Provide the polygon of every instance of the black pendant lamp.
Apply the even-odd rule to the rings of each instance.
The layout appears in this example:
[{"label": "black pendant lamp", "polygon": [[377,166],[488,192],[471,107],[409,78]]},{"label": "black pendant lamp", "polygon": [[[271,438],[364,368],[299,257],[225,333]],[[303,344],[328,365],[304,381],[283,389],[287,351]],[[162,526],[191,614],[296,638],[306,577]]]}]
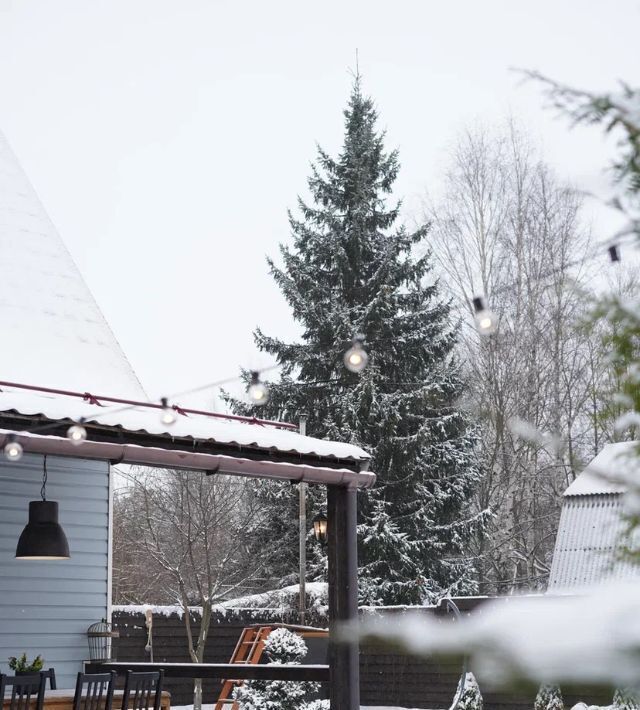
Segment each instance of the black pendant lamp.
[{"label": "black pendant lamp", "polygon": [[61,560],[70,558],[68,542],[64,531],[58,522],[58,502],[46,500],[47,465],[45,454],[43,466],[43,482],[41,490],[42,500],[29,502],[29,520],[20,537],[17,545],[15,559],[38,560]]}]

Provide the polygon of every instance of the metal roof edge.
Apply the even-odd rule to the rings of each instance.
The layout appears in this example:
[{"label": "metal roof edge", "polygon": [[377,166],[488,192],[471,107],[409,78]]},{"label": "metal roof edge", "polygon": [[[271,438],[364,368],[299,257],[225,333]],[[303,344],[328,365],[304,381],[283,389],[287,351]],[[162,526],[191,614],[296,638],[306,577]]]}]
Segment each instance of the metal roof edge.
[{"label": "metal roof edge", "polygon": [[21,443],[27,453],[55,455],[75,458],[96,459],[119,463],[167,468],[188,469],[246,477],[341,486],[352,488],[371,488],[375,483],[376,477],[374,473],[366,471],[358,472],[345,468],[329,468],[304,464],[247,459],[241,456],[220,455],[124,443],[98,442],[87,440],[78,446],[65,437],[46,436],[25,432],[17,432],[10,430],[0,430],[0,436],[14,435],[17,441]]}]

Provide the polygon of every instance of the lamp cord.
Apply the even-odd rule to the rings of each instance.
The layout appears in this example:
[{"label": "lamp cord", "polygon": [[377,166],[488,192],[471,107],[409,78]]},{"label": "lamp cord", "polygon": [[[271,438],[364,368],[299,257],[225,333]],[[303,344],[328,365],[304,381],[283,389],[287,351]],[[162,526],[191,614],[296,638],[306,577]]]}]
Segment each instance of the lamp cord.
[{"label": "lamp cord", "polygon": [[44,455],[43,468],[43,481],[41,489],[41,496],[43,501],[46,501],[46,495],[47,471],[47,457],[48,456]]}]

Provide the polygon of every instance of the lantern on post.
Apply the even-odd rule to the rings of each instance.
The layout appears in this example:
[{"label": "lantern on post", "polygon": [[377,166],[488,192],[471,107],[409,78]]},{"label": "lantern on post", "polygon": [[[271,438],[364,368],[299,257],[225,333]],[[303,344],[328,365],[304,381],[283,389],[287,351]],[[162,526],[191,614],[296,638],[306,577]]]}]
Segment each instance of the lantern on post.
[{"label": "lantern on post", "polygon": [[327,529],[328,522],[327,517],[322,513],[318,513],[312,520],[315,539],[323,546],[327,544],[327,540],[328,536]]},{"label": "lantern on post", "polygon": [[101,621],[93,624],[89,627],[87,632],[89,647],[90,659],[92,662],[97,661],[107,661],[114,660],[112,645],[112,638],[119,638],[119,632],[112,630],[111,624],[106,621],[106,619],[102,619]]}]

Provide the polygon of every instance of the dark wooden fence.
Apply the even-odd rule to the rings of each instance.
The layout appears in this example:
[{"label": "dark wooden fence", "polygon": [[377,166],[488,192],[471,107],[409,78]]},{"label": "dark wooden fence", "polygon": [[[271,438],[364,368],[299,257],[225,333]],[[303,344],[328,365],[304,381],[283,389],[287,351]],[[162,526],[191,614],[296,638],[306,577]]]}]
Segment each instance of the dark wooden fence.
[{"label": "dark wooden fence", "polygon": [[[392,652],[388,649],[369,644],[362,647],[360,657],[361,685],[361,704],[418,708],[449,708],[461,671],[461,666],[411,657]],[[228,663],[243,627],[258,623],[297,623],[297,613],[274,610],[231,610],[213,615],[204,661],[210,663]],[[165,615],[155,613],[153,619],[154,662],[191,662],[187,651],[184,620],[176,614]],[[118,661],[150,661],[150,656],[145,651],[147,636],[144,614],[140,612],[113,611],[113,625],[120,633],[116,651]],[[485,710],[533,710],[534,695],[515,695],[483,692]],[[171,678],[166,681],[167,688],[172,694],[172,705],[192,704],[193,682],[187,679]],[[221,683],[216,680],[204,681],[204,702],[211,703],[217,699]],[[609,705],[611,698],[565,696],[565,706],[570,707],[581,699],[592,704]],[[469,599],[461,604],[463,611],[473,612],[483,603],[483,599]],[[402,614],[409,609],[389,608],[375,611],[376,614],[391,615]],[[321,627],[326,627],[326,619],[317,613],[308,623]],[[192,614],[193,632],[197,634],[200,615]],[[431,614],[444,612],[423,607],[419,613]],[[322,663],[326,660],[317,657],[304,659],[309,663]]]}]

